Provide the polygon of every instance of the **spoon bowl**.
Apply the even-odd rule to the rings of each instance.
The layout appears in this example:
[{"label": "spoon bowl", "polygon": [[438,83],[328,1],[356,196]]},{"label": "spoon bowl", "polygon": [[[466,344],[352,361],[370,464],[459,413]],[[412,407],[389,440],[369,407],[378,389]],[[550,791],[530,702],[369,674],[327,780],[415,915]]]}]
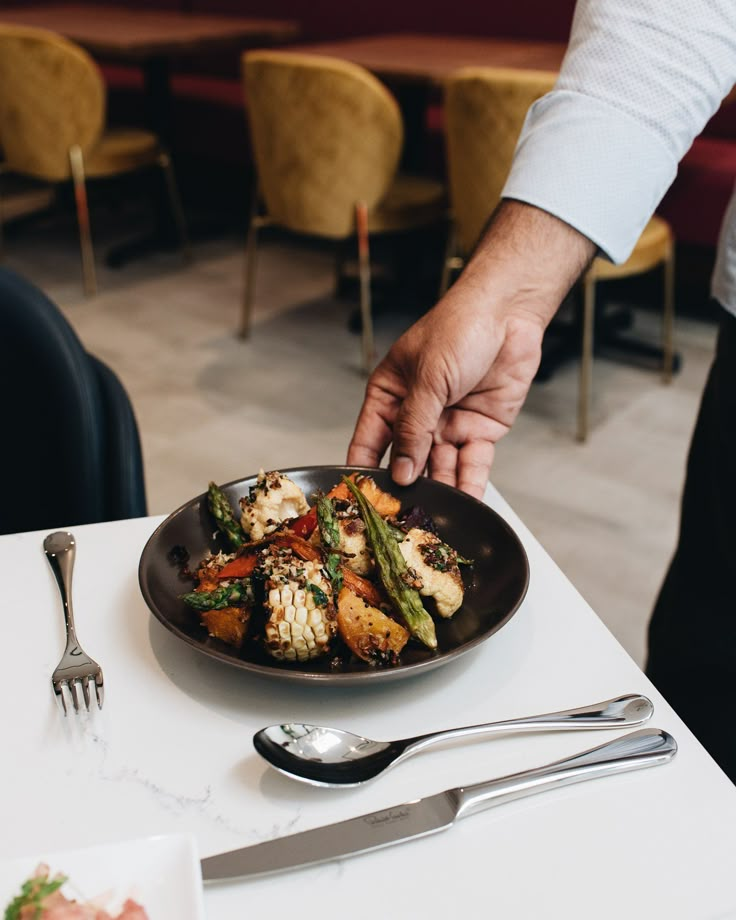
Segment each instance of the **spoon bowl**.
[{"label": "spoon bowl", "polygon": [[253,738],[254,748],[272,767],[291,777],[317,786],[356,786],[376,777],[390,767],[423,749],[439,742],[463,737],[537,731],[564,731],[627,728],[643,724],[651,717],[653,710],[652,702],[646,696],[629,694],[589,706],[515,719],[443,730],[408,738],[391,741],[377,741],[344,730],[295,722],[272,725],[258,731]]}]

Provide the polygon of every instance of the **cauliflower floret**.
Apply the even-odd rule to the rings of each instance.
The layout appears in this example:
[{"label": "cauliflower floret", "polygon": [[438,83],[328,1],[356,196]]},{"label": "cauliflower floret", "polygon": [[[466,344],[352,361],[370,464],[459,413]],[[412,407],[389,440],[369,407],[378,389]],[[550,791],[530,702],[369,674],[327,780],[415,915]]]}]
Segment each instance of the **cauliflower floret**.
[{"label": "cauliflower floret", "polygon": [[309,505],[302,491],[292,480],[277,471],[265,472],[260,469],[256,485],[251,488],[250,496],[239,499],[242,511],[241,525],[251,541],[261,540],[266,534],[273,532],[284,521],[301,516],[309,510]]},{"label": "cauliflower floret", "polygon": [[462,605],[464,590],[463,582],[458,566],[456,552],[441,541],[436,535],[418,528],[412,528],[399,546],[408,568],[416,574],[421,585],[418,589],[421,595],[434,598],[438,615],[446,618],[451,617]]},{"label": "cauliflower floret", "polygon": [[364,576],[368,575],[373,571],[374,565],[373,559],[367,544],[365,529],[365,525],[355,508],[355,513],[348,516],[338,518],[338,523],[340,539],[339,546],[340,551],[345,554],[345,565],[359,575]]}]

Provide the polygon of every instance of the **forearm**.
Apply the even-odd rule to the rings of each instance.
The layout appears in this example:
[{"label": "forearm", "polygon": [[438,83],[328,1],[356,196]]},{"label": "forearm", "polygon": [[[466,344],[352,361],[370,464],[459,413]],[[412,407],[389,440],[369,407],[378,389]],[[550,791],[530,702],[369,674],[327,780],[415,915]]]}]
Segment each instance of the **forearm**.
[{"label": "forearm", "polygon": [[625,261],[675,175],[678,162],[736,80],[736,3],[725,0],[578,0],[570,44],[555,90],[533,105],[527,117],[503,196],[533,204],[561,218],[589,238],[616,263]]},{"label": "forearm", "polygon": [[510,314],[526,316],[546,327],[569,291],[595,255],[596,249],[592,242],[572,227],[549,213],[522,202],[504,200],[499,207],[463,273],[444,299],[454,306],[472,301],[485,305],[498,319]]}]

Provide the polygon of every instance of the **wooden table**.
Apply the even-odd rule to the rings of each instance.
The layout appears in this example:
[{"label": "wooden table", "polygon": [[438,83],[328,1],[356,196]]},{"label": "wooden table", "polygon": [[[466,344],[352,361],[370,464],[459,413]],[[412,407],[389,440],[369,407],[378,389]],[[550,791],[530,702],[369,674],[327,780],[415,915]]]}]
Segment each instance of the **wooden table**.
[{"label": "wooden table", "polygon": [[296,37],[299,28],[296,22],[286,20],[191,14],[168,10],[131,9],[104,5],[71,4],[25,7],[0,10],[0,21],[47,29],[63,35],[83,46],[96,57],[123,62],[146,62],[154,58],[165,58],[220,49],[226,44],[261,43],[279,42]]},{"label": "wooden table", "polygon": [[297,22],[284,20],[189,14],[166,10],[127,9],[110,6],[76,5],[39,6],[0,10],[0,22],[41,28],[58,33],[79,44],[98,60],[141,66],[143,73],[149,120],[152,128],[165,138],[169,135],[170,97],[169,71],[172,60],[187,55],[241,48],[246,45],[278,43],[294,38],[299,30]]},{"label": "wooden table", "polygon": [[[279,43],[292,39],[298,34],[299,26],[295,21],[275,19],[192,14],[169,10],[128,9],[121,7],[88,4],[46,5],[0,10],[0,22],[42,28],[64,36],[80,45],[99,61],[139,66],[143,73],[147,123],[168,146],[171,140],[172,96],[170,82],[170,68],[173,61],[184,56],[214,52],[236,51],[250,45]],[[138,255],[159,247],[148,239],[141,246],[138,242],[118,248],[106,256],[110,265],[119,266]],[[157,208],[161,229],[155,236],[168,247],[174,244],[175,235],[171,232],[168,208],[163,200]]]},{"label": "wooden table", "polygon": [[555,72],[559,71],[566,49],[566,43],[513,40],[489,37],[473,37],[418,34],[388,34],[332,42],[296,45],[292,50],[339,57],[363,66],[387,82],[428,86],[438,86],[454,71],[465,66],[486,66],[541,70]]},{"label": "wooden table", "polygon": [[416,171],[426,139],[425,119],[428,106],[448,76],[459,68],[467,66],[486,66],[541,70],[555,72],[559,70],[566,48],[566,43],[515,40],[490,37],[477,37],[406,33],[378,35],[346,40],[294,45],[290,50],[335,57],[353,62],[369,70],[390,86],[401,106],[404,117],[406,138],[403,162],[405,168]]},{"label": "wooden table", "polygon": [[0,536],[0,574],[4,588],[3,725],[0,861],[157,834],[186,832],[194,834],[201,857],[388,807],[446,789],[534,767],[620,737],[621,731],[518,735],[448,745],[422,753],[363,787],[323,790],[292,781],[266,765],[252,748],[253,732],[266,725],[295,719],[352,729],[375,738],[394,738],[461,724],[471,724],[591,703],[624,693],[646,693],[655,704],[651,725],[672,732],[680,749],[670,764],[572,786],[473,815],[445,832],[362,856],[272,876],[205,888],[207,920],[247,917],[280,920],[374,920],[467,918],[597,920],[685,920],[736,917],[733,865],[736,848],[736,790],[496,491],[489,486],[485,498],[517,532],[528,554],[531,574],[528,595],[505,627],[460,658],[422,676],[362,687],[304,686],[258,676],[208,658],[170,633],[148,611],[138,589],[137,568],[142,548],[161,517],[75,527],[77,550],[74,584],[76,622],[82,644],[104,667],[105,701],[102,711],[64,718],[57,709],[49,678],[63,647],[63,620],[57,588],[41,548],[44,532]]}]

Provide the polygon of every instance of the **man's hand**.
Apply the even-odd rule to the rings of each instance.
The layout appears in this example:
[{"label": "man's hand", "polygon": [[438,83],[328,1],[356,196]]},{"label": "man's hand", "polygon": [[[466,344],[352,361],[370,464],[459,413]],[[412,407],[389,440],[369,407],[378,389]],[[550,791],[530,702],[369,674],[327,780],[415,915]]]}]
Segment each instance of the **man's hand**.
[{"label": "man's hand", "polygon": [[540,362],[543,331],[569,289],[594,253],[593,244],[575,230],[545,212],[517,202],[505,202],[472,262],[447,295],[396,342],[371,376],[347,457],[348,465],[378,466],[387,447],[392,443],[391,468],[395,482],[406,486],[427,470],[430,476],[481,498],[486,487],[497,441],[509,431],[523,404]]},{"label": "man's hand", "polygon": [[509,430],[522,405],[539,364],[544,325],[536,316],[519,314],[499,320],[490,318],[484,309],[463,311],[458,304],[442,302],[412,327],[398,340],[371,376],[348,456],[349,465],[378,466],[387,446],[393,441],[391,467],[396,483],[409,484],[427,468],[430,476],[481,498],[487,483],[496,442]]}]

